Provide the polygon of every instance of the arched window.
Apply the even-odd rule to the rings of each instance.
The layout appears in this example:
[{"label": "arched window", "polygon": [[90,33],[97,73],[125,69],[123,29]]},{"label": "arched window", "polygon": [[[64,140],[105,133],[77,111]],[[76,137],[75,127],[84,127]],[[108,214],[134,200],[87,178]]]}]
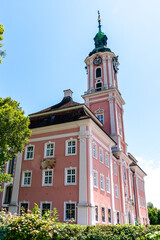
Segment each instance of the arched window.
[{"label": "arched window", "polygon": [[96,78],[98,78],[102,76],[101,69],[102,68],[97,68],[96,71]]}]

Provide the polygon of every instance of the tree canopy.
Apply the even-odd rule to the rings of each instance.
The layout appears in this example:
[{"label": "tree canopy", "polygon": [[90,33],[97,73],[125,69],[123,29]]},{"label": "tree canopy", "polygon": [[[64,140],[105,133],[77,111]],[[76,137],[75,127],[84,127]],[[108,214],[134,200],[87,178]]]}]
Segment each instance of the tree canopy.
[{"label": "tree canopy", "polygon": [[[0,41],[4,40],[3,39],[4,28],[2,24],[0,24]],[[0,50],[0,64],[2,61],[2,56],[3,58],[6,54],[5,51]],[[0,42],[0,47],[1,49],[2,45]]]},{"label": "tree canopy", "polygon": [[[28,141],[28,137],[30,136],[31,132],[29,129],[29,118],[24,115],[24,112],[17,101],[13,100],[9,97],[8,97],[4,99],[0,97],[0,172],[2,173],[4,168],[5,164],[8,160],[12,159],[16,156],[18,152],[22,152],[24,148],[24,146]],[[8,175],[4,173],[0,175],[0,183],[10,180],[9,175]]]},{"label": "tree canopy", "polygon": [[149,202],[147,205],[148,211],[148,216],[150,220],[150,224],[153,225],[160,225],[160,210],[155,207],[154,207],[153,203]]}]

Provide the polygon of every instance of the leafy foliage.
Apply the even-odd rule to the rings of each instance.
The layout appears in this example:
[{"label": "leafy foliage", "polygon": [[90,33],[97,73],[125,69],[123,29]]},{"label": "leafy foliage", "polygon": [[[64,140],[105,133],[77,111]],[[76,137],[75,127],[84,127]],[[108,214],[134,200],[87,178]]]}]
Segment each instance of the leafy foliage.
[{"label": "leafy foliage", "polygon": [[160,225],[160,209],[155,208],[153,204],[150,202],[147,204],[148,212],[148,216],[150,220],[150,224],[153,225]]},{"label": "leafy foliage", "polygon": [[[2,24],[0,24],[0,41],[4,40],[3,39],[4,28]],[[5,51],[0,50],[0,64],[2,61],[2,56],[3,58],[6,54]],[[0,42],[0,47],[1,49],[2,45]]]},{"label": "leafy foliage", "polygon": [[4,167],[6,162],[16,156],[18,152],[22,152],[24,147],[24,144],[26,144],[31,133],[31,132],[28,127],[29,125],[29,118],[25,116],[24,117],[24,112],[19,105],[19,103],[13,100],[9,97],[8,97],[4,99],[0,97],[0,173],[1,171],[0,178],[0,183],[9,181],[11,180],[11,176],[3,172]]},{"label": "leafy foliage", "polygon": [[41,239],[50,240],[52,239],[57,240],[114,240],[134,240],[159,239],[160,233],[160,226],[152,226],[144,227],[146,226],[118,225],[106,225],[88,226],[84,226],[66,223],[67,224],[57,222],[58,218],[56,210],[53,212],[46,212],[42,218],[41,215],[40,210],[37,205],[32,211],[28,211],[28,213],[22,212],[22,216],[7,214],[4,211],[0,212],[0,240],[33,240],[43,240]]}]

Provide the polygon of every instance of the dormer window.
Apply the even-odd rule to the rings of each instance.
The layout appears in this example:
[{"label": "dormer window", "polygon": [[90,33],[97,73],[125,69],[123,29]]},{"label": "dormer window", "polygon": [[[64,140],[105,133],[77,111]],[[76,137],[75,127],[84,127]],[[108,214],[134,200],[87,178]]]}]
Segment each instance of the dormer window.
[{"label": "dormer window", "polygon": [[99,67],[97,68],[96,69],[96,78],[100,78],[102,75],[102,71],[100,67]]}]

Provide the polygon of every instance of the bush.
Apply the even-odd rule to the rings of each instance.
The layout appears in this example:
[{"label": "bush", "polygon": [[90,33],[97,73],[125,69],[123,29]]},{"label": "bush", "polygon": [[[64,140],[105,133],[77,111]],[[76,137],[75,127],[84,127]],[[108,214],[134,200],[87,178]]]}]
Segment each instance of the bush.
[{"label": "bush", "polygon": [[43,240],[41,239],[50,240],[104,240],[134,240],[159,239],[160,235],[160,226],[150,226],[146,227],[142,226],[122,225],[105,225],[89,226],[85,226],[77,225],[69,223],[59,223],[56,209],[52,212],[46,212],[41,218],[40,210],[37,205],[33,210],[26,213],[22,211],[21,217],[16,214],[12,215],[5,212],[4,211],[0,212],[0,239],[3,240]]}]

